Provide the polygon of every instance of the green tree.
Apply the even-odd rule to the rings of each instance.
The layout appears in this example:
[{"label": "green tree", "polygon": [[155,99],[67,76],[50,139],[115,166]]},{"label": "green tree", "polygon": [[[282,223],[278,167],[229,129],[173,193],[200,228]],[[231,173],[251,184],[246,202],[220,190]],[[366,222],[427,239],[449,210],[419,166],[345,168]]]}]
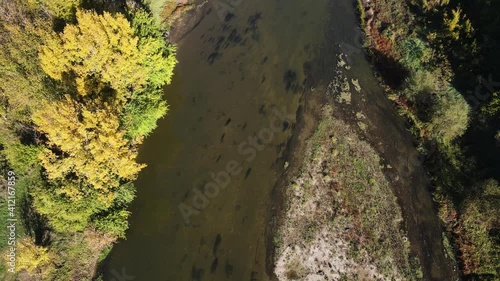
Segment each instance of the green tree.
[{"label": "green tree", "polygon": [[500,186],[497,181],[491,179],[484,182],[482,185],[480,194],[467,199],[464,204],[462,210],[461,222],[465,231],[465,235],[470,244],[462,249],[466,257],[467,267],[473,270],[473,274],[488,276],[500,277],[500,246],[498,242],[498,229],[500,225],[500,211],[498,207],[500,204]]},{"label": "green tree", "polygon": [[166,43],[163,37],[158,25],[151,15],[144,11],[139,10],[132,13],[132,26],[135,33],[139,38],[138,48],[142,56],[141,64],[147,71],[147,87],[132,94],[130,102],[125,106],[122,121],[125,127],[128,132],[128,136],[134,139],[140,138],[149,134],[156,126],[156,121],[165,115],[168,108],[167,104],[163,99],[163,86],[170,83],[173,75],[173,70],[177,62],[175,55],[176,51],[175,46]]},{"label": "green tree", "polygon": [[492,94],[492,96],[488,103],[481,108],[481,113],[484,117],[489,118],[497,116],[500,114],[500,92],[498,91]]},{"label": "green tree", "polygon": [[136,142],[141,142],[142,137],[146,136],[156,128],[157,124],[157,120],[165,115],[168,109],[168,105],[163,99],[163,89],[149,89],[149,86],[146,91],[139,92],[132,95],[132,99],[129,103],[125,105],[123,112],[122,122],[127,131],[127,135],[132,139],[136,140]]},{"label": "green tree", "polygon": [[135,197],[135,189],[133,183],[126,183],[118,188],[115,192],[115,199],[110,207],[104,212],[96,214],[92,218],[92,222],[96,227],[99,230],[117,237],[124,238],[125,236],[125,232],[128,227],[128,217],[130,216],[130,212],[127,209],[129,205]]},{"label": "green tree", "polygon": [[72,19],[74,17],[76,9],[80,6],[82,0],[42,0],[43,4],[56,16],[63,19],[68,20]]},{"label": "green tree", "polygon": [[149,13],[142,10],[137,10],[132,15],[132,26],[135,34],[139,37],[138,47],[142,56],[141,63],[148,71],[147,80],[150,86],[157,88],[170,83],[173,75],[173,70],[177,62],[175,55],[176,53],[176,46],[169,44],[163,39],[162,33],[158,25]]},{"label": "green tree", "polygon": [[16,173],[23,174],[27,174],[29,171],[29,169],[35,166],[39,163],[38,156],[41,151],[41,147],[33,145],[24,145],[19,142],[13,142],[11,143],[4,143],[5,147],[4,152],[6,158],[9,163],[10,167],[14,169]]},{"label": "green tree", "polygon": [[427,123],[427,130],[430,131],[432,137],[446,144],[449,143],[456,138],[463,135],[469,124],[470,107],[460,93],[453,88],[450,87],[449,89],[444,91],[439,94],[436,106],[430,122]]},{"label": "green tree", "polygon": [[409,38],[402,41],[401,46],[402,44],[402,52],[403,52],[402,56],[401,61],[404,65],[404,66],[413,71],[418,71],[422,69],[424,65],[430,61],[433,55],[433,53],[431,49],[427,47],[425,43],[421,39],[417,38]]},{"label": "green tree", "polygon": [[[102,202],[103,200],[99,198],[97,192],[88,187],[82,187],[77,183],[66,181],[61,181],[54,185],[34,187],[31,193],[33,197],[33,203],[37,212],[43,215],[48,219],[49,225],[53,227],[56,231],[66,233],[72,233],[82,231],[91,224],[91,216],[104,210],[109,206]],[[85,196],[68,196],[66,190],[81,190],[85,191]]]}]

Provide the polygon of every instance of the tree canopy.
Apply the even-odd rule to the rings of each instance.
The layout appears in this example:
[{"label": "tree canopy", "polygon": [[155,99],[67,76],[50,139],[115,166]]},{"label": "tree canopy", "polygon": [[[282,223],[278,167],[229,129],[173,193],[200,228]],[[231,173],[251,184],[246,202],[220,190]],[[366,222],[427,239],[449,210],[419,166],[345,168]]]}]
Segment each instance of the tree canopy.
[{"label": "tree canopy", "polygon": [[[82,5],[90,5],[87,1],[75,0],[38,1],[13,0],[0,2],[0,140],[0,156],[3,172],[8,166],[21,180],[16,184],[17,194],[22,205],[15,215],[31,227],[35,225],[40,229],[18,230],[22,241],[19,247],[19,270],[44,280],[90,279],[92,272],[82,272],[95,263],[92,256],[75,259],[48,262],[50,258],[67,252],[99,254],[91,249],[63,239],[54,244],[52,238],[81,236],[104,237],[108,246],[119,237],[124,237],[130,213],[127,208],[135,196],[135,188],[133,182],[144,165],[137,162],[138,145],[156,126],[157,120],[166,114],[168,106],[164,98],[164,85],[170,83],[176,62],[176,47],[166,42],[161,31],[151,15],[138,5],[130,3],[119,7],[115,5],[109,13],[102,2],[98,11],[81,9]],[[6,237],[5,230],[0,230],[0,237]],[[0,210],[0,217],[8,216]],[[3,268],[0,264],[0,277]]]},{"label": "tree canopy", "polygon": [[120,128],[118,115],[113,104],[93,100],[94,108],[85,105],[74,101],[67,95],[66,100],[46,103],[43,108],[34,114],[33,119],[39,131],[44,133],[48,139],[47,146],[40,155],[40,159],[49,179],[54,180],[75,176],[93,188],[99,190],[108,191],[120,185],[120,180],[133,180],[144,165],[140,165],[135,162],[137,152],[133,151],[128,140],[124,138],[125,132]]},{"label": "tree canopy", "polygon": [[84,96],[94,93],[99,93],[106,85],[119,92],[119,98],[128,99],[129,89],[136,90],[142,89],[146,83],[147,71],[141,64],[142,56],[138,48],[138,39],[126,18],[120,14],[115,15],[105,12],[101,16],[92,11],[78,10],[76,16],[78,24],[74,25],[67,25],[61,34],[53,34],[40,50],[40,60],[43,70],[53,79],[69,83],[74,79],[78,95]]},{"label": "tree canopy", "polygon": [[175,64],[175,48],[167,44],[149,14],[141,10],[131,12],[132,23],[122,14],[98,13],[78,9],[76,13],[76,24],[67,24],[61,33],[52,33],[41,47],[39,56],[41,67],[49,77],[55,80],[59,90],[59,94],[41,101],[41,105],[33,114],[32,118],[36,131],[44,136],[43,148],[39,156],[47,182],[37,189],[47,193],[35,192],[34,204],[39,212],[47,216],[52,226],[59,231],[81,231],[91,223],[103,230],[122,236],[127,224],[126,204],[117,203],[117,200],[131,202],[130,192],[117,192],[137,177],[138,172],[146,165],[136,163],[137,151],[136,147],[147,134],[156,127],[156,121],[166,113],[168,107],[163,98],[163,85],[170,82]]}]

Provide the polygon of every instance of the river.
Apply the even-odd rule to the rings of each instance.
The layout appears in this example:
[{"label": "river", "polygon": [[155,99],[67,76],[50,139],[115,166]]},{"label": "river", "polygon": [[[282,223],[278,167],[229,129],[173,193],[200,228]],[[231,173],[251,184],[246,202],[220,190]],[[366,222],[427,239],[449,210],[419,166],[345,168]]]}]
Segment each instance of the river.
[{"label": "river", "polygon": [[[264,281],[273,279],[266,270],[267,248],[265,234],[273,201],[271,194],[283,165],[282,157],[288,140],[293,132],[294,118],[303,93],[327,83],[326,77],[332,76],[339,43],[350,42],[347,46],[353,47],[353,69],[364,75],[360,82],[374,89],[375,100],[368,100],[383,105],[374,107],[367,115],[374,120],[371,128],[380,128],[374,138],[389,130],[400,131],[401,121],[396,122],[398,128],[381,128],[375,124],[384,121],[379,118],[399,118],[394,114],[376,116],[381,109],[392,110],[371,71],[362,51],[357,44],[354,4],[349,1],[259,0],[231,1],[232,16],[221,17],[214,8],[222,1],[209,0],[212,10],[201,22],[178,43],[178,63],[172,83],[164,91],[170,106],[169,114],[159,122],[158,127],[142,146],[139,155],[139,161],[148,165],[141,173],[136,183],[137,197],[130,209],[132,213],[127,238],[116,245],[104,263],[104,280],[137,280],[196,281],[207,280]],[[421,230],[413,218],[406,227],[417,234],[409,240],[417,245],[413,249],[421,258],[428,254],[425,249],[440,247],[434,243],[421,246],[430,241],[440,241],[441,236],[429,193],[423,184],[413,187],[405,187],[410,194],[399,192],[400,204],[407,204],[405,219],[414,209],[413,195],[426,206],[421,217],[431,221]],[[425,276],[437,280],[445,274],[439,265],[435,268],[430,265]],[[407,152],[413,148],[410,138],[404,134],[401,151]],[[442,253],[432,253],[429,263],[440,262]],[[397,159],[397,153],[380,149],[389,158]],[[200,196],[207,187],[208,197]],[[259,136],[266,141],[255,141],[255,136]],[[430,238],[417,238],[421,234]]]},{"label": "river", "polygon": [[[132,213],[126,239],[115,246],[109,257],[106,280],[112,280],[114,272],[135,276],[136,280],[269,280],[265,270],[266,263],[265,230],[271,191],[277,179],[275,164],[291,133],[293,120],[274,121],[275,110],[287,114],[295,114],[302,91],[305,63],[313,60],[324,37],[324,27],[327,22],[327,0],[305,2],[301,0],[285,1],[245,0],[234,7],[233,17],[221,19],[214,10],[203,19],[197,27],[178,43],[178,62],[172,84],[166,88],[166,98],[171,106],[167,117],[160,121],[158,127],[141,147],[139,161],[147,164],[136,183],[138,191],[136,199],[130,209]],[[183,202],[185,208],[192,208],[196,192],[212,181],[211,174],[226,170],[226,165],[236,160],[242,172],[231,177],[229,184],[223,189],[199,213],[188,216],[189,224],[178,207]],[[243,151],[250,149],[250,139],[261,131],[268,132],[272,122],[281,129],[266,143],[258,144],[254,155],[237,152],[241,144]]]}]

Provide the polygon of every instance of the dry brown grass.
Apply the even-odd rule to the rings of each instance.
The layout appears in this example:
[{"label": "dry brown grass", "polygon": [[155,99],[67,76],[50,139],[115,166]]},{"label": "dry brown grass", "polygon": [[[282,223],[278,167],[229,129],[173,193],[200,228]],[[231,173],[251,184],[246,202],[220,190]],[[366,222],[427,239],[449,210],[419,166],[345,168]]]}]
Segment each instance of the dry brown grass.
[{"label": "dry brown grass", "polygon": [[401,227],[402,217],[400,208],[384,174],[377,153],[366,141],[362,141],[349,125],[332,117],[330,108],[326,108],[323,117],[315,133],[308,141],[303,164],[287,191],[287,210],[279,231],[281,247],[278,251],[276,272],[280,280],[289,280],[287,268],[294,268],[293,276],[298,275],[298,279],[311,278],[320,270],[330,278],[359,278],[369,280],[374,277],[385,280],[412,280],[422,273],[411,263],[409,244]]}]

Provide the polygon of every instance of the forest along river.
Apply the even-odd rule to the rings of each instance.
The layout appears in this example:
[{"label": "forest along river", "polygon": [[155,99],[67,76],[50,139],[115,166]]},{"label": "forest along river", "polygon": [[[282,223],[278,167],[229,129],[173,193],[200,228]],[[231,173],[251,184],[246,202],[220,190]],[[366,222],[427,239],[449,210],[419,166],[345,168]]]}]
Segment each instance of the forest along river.
[{"label": "forest along river", "polygon": [[[349,75],[358,78],[366,94],[353,97],[352,107],[346,107],[343,114],[347,118],[361,106],[368,120],[370,141],[384,143],[377,149],[399,170],[404,168],[412,173],[410,179],[399,181],[397,194],[403,209],[414,252],[423,260],[426,279],[447,280],[449,266],[439,266],[444,260],[438,223],[424,179],[413,185],[412,180],[426,177],[420,166],[406,168],[407,161],[399,156],[411,154],[414,148],[401,120],[393,111],[372,73],[359,45],[355,43],[357,23],[352,1],[254,0],[242,0],[234,7],[233,16],[221,19],[213,9],[196,27],[179,42],[178,63],[172,84],[166,88],[166,97],[170,105],[169,116],[159,121],[159,126],[140,148],[140,161],[148,164],[136,181],[137,197],[130,209],[132,213],[127,238],[115,246],[104,264],[105,280],[199,281],[204,280],[264,281],[273,279],[266,271],[266,228],[272,203],[271,193],[283,164],[279,159],[291,134],[301,94],[314,88],[323,89],[336,74],[334,70],[339,44],[346,41],[343,50],[350,50],[353,60]],[[213,183],[212,174],[219,175],[219,191]],[[206,186],[208,198],[200,196]],[[227,178],[223,177],[228,171],[234,173]],[[221,1],[209,0],[210,6]]]},{"label": "forest along river", "polygon": [[[182,39],[178,46],[178,60],[172,85],[166,88],[166,98],[171,106],[168,116],[159,122],[159,126],[141,147],[139,162],[148,163],[136,183],[138,195],[131,208],[130,228],[127,232],[127,239],[114,246],[105,269],[105,280],[112,280],[125,273],[136,280],[167,280],[171,281],[198,280],[270,280],[265,271],[266,262],[265,231],[270,195],[277,178],[275,164],[290,135],[302,89],[304,63],[313,59],[324,38],[324,27],[327,22],[328,0],[304,1],[244,0],[234,8],[234,16],[222,20],[213,9],[196,28]],[[186,219],[178,208],[181,202],[184,209],[195,208],[193,201],[206,184],[213,182],[211,174],[226,171],[228,163],[236,163],[241,171],[238,175],[231,175],[228,184],[209,200],[208,205]],[[263,139],[252,148],[251,141],[259,133]],[[291,120],[281,120],[291,115]],[[197,200],[194,204],[205,205]]]}]

